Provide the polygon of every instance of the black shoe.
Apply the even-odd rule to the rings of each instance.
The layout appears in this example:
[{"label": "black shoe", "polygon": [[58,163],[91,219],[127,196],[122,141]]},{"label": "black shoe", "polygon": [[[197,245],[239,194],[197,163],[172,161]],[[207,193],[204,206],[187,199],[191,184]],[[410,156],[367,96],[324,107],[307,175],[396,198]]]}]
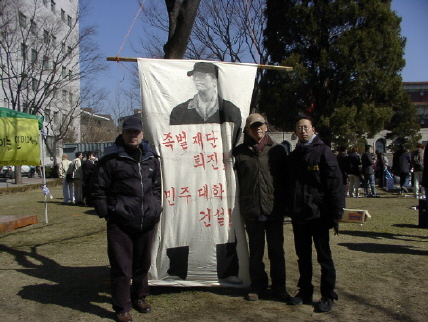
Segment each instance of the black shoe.
[{"label": "black shoe", "polygon": [[279,291],[281,292],[274,292],[273,295],[281,301],[286,303],[288,305],[298,305],[302,304],[302,299],[298,297],[292,297],[288,292],[284,291]]},{"label": "black shoe", "polygon": [[308,305],[312,305],[313,303],[313,301],[312,294],[306,294],[299,291],[296,295],[295,299],[296,298],[300,298],[303,304]]},{"label": "black shoe", "polygon": [[151,305],[144,300],[146,299],[139,299],[132,304],[134,304],[134,308],[141,313],[150,313],[151,311]]},{"label": "black shoe", "polygon": [[322,297],[319,302],[315,303],[314,310],[315,312],[320,313],[324,313],[329,312],[333,309],[332,308],[334,301],[332,298]]},{"label": "black shoe", "polygon": [[116,321],[121,322],[131,322],[133,321],[132,316],[128,313],[130,312],[123,312],[121,313],[117,313],[116,316]]}]

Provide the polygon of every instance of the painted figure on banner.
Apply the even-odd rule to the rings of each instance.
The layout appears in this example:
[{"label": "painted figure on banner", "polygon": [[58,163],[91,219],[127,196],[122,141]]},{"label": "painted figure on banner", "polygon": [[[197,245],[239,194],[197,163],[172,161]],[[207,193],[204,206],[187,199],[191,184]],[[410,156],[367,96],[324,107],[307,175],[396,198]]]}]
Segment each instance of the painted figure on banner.
[{"label": "painted figure on banner", "polygon": [[241,129],[241,114],[240,109],[231,102],[222,98],[218,92],[218,68],[214,63],[200,62],[196,62],[192,70],[187,72],[187,76],[192,78],[197,92],[194,97],[176,106],[172,111],[170,117],[170,125],[195,124],[232,122],[234,125],[233,138],[233,146],[238,142]]},{"label": "painted figure on banner", "polygon": [[157,229],[157,235],[154,241],[150,285],[198,286],[225,285],[235,287],[248,287],[250,283],[248,268],[248,249],[246,243],[243,221],[236,206],[236,183],[233,165],[232,150],[241,134],[242,114],[248,115],[257,68],[253,66],[242,66],[217,62],[200,62],[181,60],[163,60],[139,59],[140,74],[143,104],[142,117],[146,126],[146,132],[162,157],[163,214]]}]

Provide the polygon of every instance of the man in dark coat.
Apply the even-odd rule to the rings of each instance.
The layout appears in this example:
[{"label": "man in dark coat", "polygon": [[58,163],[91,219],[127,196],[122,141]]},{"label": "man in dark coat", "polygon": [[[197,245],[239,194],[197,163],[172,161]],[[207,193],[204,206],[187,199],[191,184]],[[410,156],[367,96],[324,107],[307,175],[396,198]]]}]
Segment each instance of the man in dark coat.
[{"label": "man in dark coat", "polygon": [[371,145],[366,145],[365,149],[365,153],[361,156],[362,168],[362,173],[364,185],[365,197],[377,197],[376,189],[375,184],[375,177],[374,170],[375,158],[373,154],[373,149]]},{"label": "man in dark coat", "polygon": [[266,237],[271,270],[272,292],[276,297],[290,305],[301,304],[299,300],[292,297],[286,292],[286,282],[285,259],[283,246],[284,240],[283,230],[284,214],[283,198],[284,188],[284,183],[283,179],[284,167],[282,163],[286,156],[286,151],[284,147],[273,142],[267,134],[267,124],[262,115],[255,113],[249,115],[246,121],[244,142],[236,147],[233,151],[235,162],[234,167],[237,173],[239,188],[239,196],[240,212],[244,219],[249,243],[250,259],[249,263],[251,283],[251,289],[247,296],[248,300],[254,301],[265,294],[268,287],[268,278],[263,261]]},{"label": "man in dark coat", "polygon": [[90,187],[92,179],[92,176],[95,169],[95,164],[96,160],[95,153],[94,151],[89,151],[87,152],[86,153],[86,159],[82,162],[81,166],[83,178],[82,183],[82,192],[84,201],[87,206],[92,206],[91,198],[90,193]]},{"label": "man in dark coat", "polygon": [[329,230],[334,227],[336,234],[338,230],[338,223],[342,216],[345,205],[344,187],[341,173],[336,157],[330,149],[316,134],[311,120],[307,117],[299,117],[296,123],[296,131],[299,141],[295,149],[288,155],[286,167],[288,171],[286,179],[287,187],[288,213],[292,220],[295,245],[300,275],[298,283],[299,291],[297,297],[301,298],[304,304],[312,304],[313,291],[312,278],[312,242],[314,243],[317,254],[317,260],[321,267],[321,300],[315,304],[315,312],[327,312],[331,310],[333,302],[339,298],[335,291],[336,272],[329,243]]},{"label": "man in dark coat", "polygon": [[147,313],[151,311],[151,307],[144,299],[149,295],[148,274],[151,263],[151,250],[154,225],[159,222],[162,210],[161,203],[161,183],[160,166],[158,157],[147,141],[143,140],[143,128],[141,119],[131,117],[124,120],[122,134],[118,136],[114,144],[106,150],[106,155],[98,162],[94,175],[92,185],[92,198],[95,209],[98,215],[107,220],[108,255],[111,268],[112,304],[118,321],[133,321],[129,312],[132,305],[140,312]]},{"label": "man in dark coat", "polygon": [[393,155],[392,173],[400,178],[400,193],[408,192],[407,188],[409,187],[410,178],[411,162],[411,156],[403,144],[400,147]]}]

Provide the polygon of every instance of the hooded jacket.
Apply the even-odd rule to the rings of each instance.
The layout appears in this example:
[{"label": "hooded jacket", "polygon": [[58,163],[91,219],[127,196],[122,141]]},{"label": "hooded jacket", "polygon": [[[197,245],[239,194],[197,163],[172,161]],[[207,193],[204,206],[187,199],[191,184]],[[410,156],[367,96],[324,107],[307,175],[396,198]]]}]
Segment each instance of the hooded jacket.
[{"label": "hooded jacket", "polygon": [[315,219],[321,218],[323,222],[330,228],[334,226],[334,219],[341,219],[345,205],[345,199],[344,186],[342,182],[341,172],[336,157],[330,149],[317,135],[312,142],[306,145],[298,144],[295,149],[289,155],[287,159],[287,196],[288,214],[292,219],[294,224],[303,224]]},{"label": "hooded jacket", "polygon": [[284,170],[283,163],[286,157],[286,152],[285,147],[275,143],[269,136],[266,144],[259,155],[252,147],[252,143],[247,135],[244,143],[237,146],[233,151],[233,155],[235,159],[234,169],[236,170],[239,186],[240,213],[247,220],[254,221],[261,215],[265,215],[269,220],[283,218],[285,214],[284,201],[283,195],[284,191],[284,183],[283,178]]},{"label": "hooded jacket", "polygon": [[123,140],[120,134],[114,144],[106,150],[106,155],[101,158],[97,164],[93,177],[91,194],[96,212],[100,217],[123,226],[139,231],[143,231],[151,229],[160,219],[160,215],[162,211],[161,202],[161,182],[159,156],[152,150],[148,141],[144,140],[139,144],[142,151],[142,156],[139,162],[134,159],[126,152]]}]

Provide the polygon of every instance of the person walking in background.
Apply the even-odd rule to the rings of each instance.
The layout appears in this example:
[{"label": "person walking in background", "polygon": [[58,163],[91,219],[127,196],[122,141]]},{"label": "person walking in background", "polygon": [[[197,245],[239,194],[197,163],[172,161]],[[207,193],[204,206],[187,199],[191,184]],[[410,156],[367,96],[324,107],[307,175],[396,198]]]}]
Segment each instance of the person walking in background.
[{"label": "person walking in background", "polygon": [[72,171],[71,169],[72,161],[68,160],[68,155],[64,154],[63,153],[59,168],[59,176],[62,180],[63,198],[63,203],[65,204],[69,204],[74,203],[74,186],[72,176]]},{"label": "person walking in background", "polygon": [[82,193],[84,201],[84,202],[87,206],[91,206],[90,188],[92,176],[93,173],[95,168],[95,161],[96,163],[97,159],[95,156],[95,152],[93,151],[90,151],[86,152],[86,158],[82,163],[81,167],[82,171]]},{"label": "person walking in background", "polygon": [[425,198],[425,191],[424,187],[420,184],[422,180],[422,174],[424,167],[424,153],[425,145],[421,143],[419,143],[416,150],[412,152],[411,157],[411,165],[413,172],[413,190],[414,196],[415,198],[419,198],[421,197]]},{"label": "person walking in background", "polygon": [[79,205],[83,205],[82,186],[82,180],[83,174],[82,176],[81,162],[83,158],[83,153],[81,152],[76,152],[75,155],[75,159],[73,159],[73,166],[72,164],[73,170],[73,175],[74,191],[75,203]]},{"label": "person walking in background", "polygon": [[387,170],[388,169],[389,161],[385,154],[381,152],[377,149],[375,153],[376,154],[375,169],[375,176],[377,179],[379,188],[383,188],[386,184],[385,179],[386,181],[385,174],[385,170]]},{"label": "person walking in background", "polygon": [[347,150],[345,146],[340,146],[338,150],[337,159],[342,175],[342,180],[344,187],[345,196],[347,195],[348,191],[348,162],[347,158],[348,158]]},{"label": "person walking in background", "polygon": [[362,168],[362,177],[363,177],[365,197],[377,197],[375,182],[374,166],[375,164],[375,157],[373,154],[373,149],[371,145],[366,145],[365,149],[365,153],[361,156]]},{"label": "person walking in background", "polygon": [[335,291],[336,279],[336,273],[329,242],[329,230],[333,227],[337,235],[339,222],[343,215],[345,204],[344,186],[341,172],[336,157],[331,150],[316,134],[312,121],[309,117],[301,116],[296,121],[296,133],[299,140],[294,150],[289,154],[286,164],[287,174],[286,178],[287,190],[287,212],[292,219],[295,246],[300,276],[298,283],[299,291],[296,297],[301,298],[304,304],[313,304],[312,263],[312,243],[314,243],[317,256],[317,260],[321,267],[321,300],[315,304],[315,312],[327,312],[331,311],[334,301],[339,299]]},{"label": "person walking in background", "polygon": [[392,173],[400,178],[400,195],[404,192],[408,192],[407,188],[408,188],[410,180],[411,162],[411,158],[410,154],[407,150],[403,144],[401,144],[398,150],[393,154],[393,158]]},{"label": "person walking in background", "polygon": [[358,147],[354,146],[352,150],[347,159],[348,163],[347,171],[348,169],[349,189],[349,196],[352,197],[359,197],[359,193],[361,172],[360,170],[361,164],[361,159],[359,154],[358,153]]},{"label": "person walking in background", "polygon": [[236,170],[239,189],[240,212],[244,219],[248,238],[250,257],[249,264],[251,283],[251,289],[246,298],[251,301],[257,300],[264,295],[268,287],[268,278],[263,261],[265,248],[265,237],[267,241],[268,256],[270,260],[270,272],[272,283],[272,291],[274,296],[290,305],[301,304],[301,300],[291,297],[286,290],[286,274],[284,250],[283,246],[284,240],[283,222],[285,213],[283,204],[284,182],[283,174],[285,169],[282,163],[286,156],[286,151],[281,145],[274,143],[267,133],[267,124],[262,115],[256,113],[248,115],[244,131],[244,142],[233,149],[233,155],[235,159],[234,169]]},{"label": "person walking in background", "polygon": [[155,225],[159,222],[162,209],[161,201],[162,197],[159,156],[153,151],[148,141],[143,140],[144,134],[141,119],[131,117],[124,120],[122,133],[116,139],[114,144],[105,151],[105,155],[98,162],[93,176],[91,197],[98,216],[107,220],[107,227],[108,254],[110,265],[110,276],[112,291],[112,302],[117,321],[123,322],[132,321],[130,310],[132,306],[141,313],[151,313],[151,305],[145,301],[150,292],[148,281],[148,273],[151,263],[152,238]]}]

